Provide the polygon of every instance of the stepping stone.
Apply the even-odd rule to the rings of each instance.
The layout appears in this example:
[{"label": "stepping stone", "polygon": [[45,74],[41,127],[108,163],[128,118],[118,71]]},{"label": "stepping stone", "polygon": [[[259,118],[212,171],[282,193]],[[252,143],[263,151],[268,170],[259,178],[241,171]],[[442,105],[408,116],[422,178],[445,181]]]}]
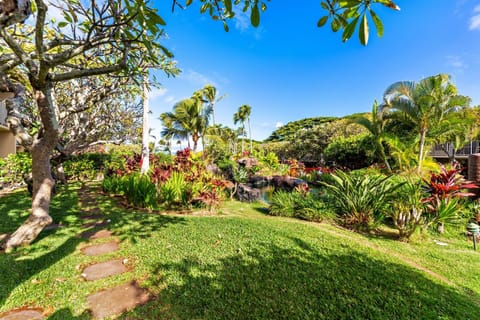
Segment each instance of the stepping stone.
[{"label": "stepping stone", "polygon": [[90,281],[96,280],[123,273],[127,271],[127,269],[120,258],[117,260],[113,260],[88,266],[83,271],[82,276],[85,280]]},{"label": "stepping stone", "polygon": [[105,218],[106,217],[102,214],[90,214],[86,215],[82,215],[79,217],[83,220],[97,220]]},{"label": "stepping stone", "polygon": [[31,320],[46,319],[46,318],[43,314],[41,309],[25,308],[21,308],[23,309],[18,309],[9,311],[0,315],[0,320]]},{"label": "stepping stone", "polygon": [[54,230],[65,227],[65,225],[52,223],[53,224],[47,225],[44,229],[45,231]]},{"label": "stepping stone", "polygon": [[110,242],[96,245],[94,245],[90,246],[83,249],[82,250],[83,253],[88,256],[95,256],[102,255],[104,254],[113,252],[118,250],[118,243],[115,241]]},{"label": "stepping stone", "polygon": [[82,228],[102,227],[104,227],[108,225],[108,221],[104,220],[103,221],[99,221],[86,223],[82,224]]},{"label": "stepping stone", "polygon": [[139,305],[148,302],[150,298],[150,296],[148,292],[140,287],[136,281],[132,281],[132,282],[116,287],[93,294],[86,298],[89,310],[92,312],[94,318],[103,318],[121,314],[126,311],[130,310]]},{"label": "stepping stone", "polygon": [[112,236],[112,232],[108,230],[105,229],[97,231],[98,230],[90,230],[83,232],[80,236],[81,238],[86,239],[90,239],[90,240],[107,238]]},{"label": "stepping stone", "polygon": [[84,212],[90,214],[97,214],[101,213],[101,209],[97,207],[93,207],[95,208],[84,209]]}]

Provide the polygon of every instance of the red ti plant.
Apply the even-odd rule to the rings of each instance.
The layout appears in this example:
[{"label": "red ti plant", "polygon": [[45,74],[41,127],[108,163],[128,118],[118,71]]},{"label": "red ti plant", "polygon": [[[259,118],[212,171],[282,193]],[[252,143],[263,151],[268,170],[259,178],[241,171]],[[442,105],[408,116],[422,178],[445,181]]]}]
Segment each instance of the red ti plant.
[{"label": "red ti plant", "polygon": [[465,190],[478,188],[477,184],[467,180],[459,173],[463,170],[458,163],[456,163],[449,169],[442,165],[439,174],[432,173],[429,181],[425,180],[426,188],[431,197],[425,198],[425,202],[435,199],[449,199],[454,197],[458,198],[472,196],[474,194]]},{"label": "red ti plant", "polygon": [[422,202],[425,203],[428,210],[427,225],[436,224],[440,233],[444,233],[444,222],[454,222],[457,218],[457,213],[461,207],[458,199],[475,195],[467,190],[477,188],[479,186],[473,182],[467,180],[460,174],[461,170],[460,164],[456,163],[449,169],[442,165],[441,167],[440,174],[432,173],[429,181],[424,180],[425,188],[429,195],[426,199],[425,197]]}]

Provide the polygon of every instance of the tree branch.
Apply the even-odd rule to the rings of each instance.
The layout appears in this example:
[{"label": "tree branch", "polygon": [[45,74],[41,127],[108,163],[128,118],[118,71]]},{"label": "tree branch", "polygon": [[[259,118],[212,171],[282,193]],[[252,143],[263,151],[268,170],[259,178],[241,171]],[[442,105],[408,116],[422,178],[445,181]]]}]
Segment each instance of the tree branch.
[{"label": "tree branch", "polygon": [[123,62],[118,64],[110,66],[97,68],[78,70],[71,71],[65,73],[52,75],[50,80],[54,82],[64,81],[83,77],[106,74],[121,71],[126,66]]}]

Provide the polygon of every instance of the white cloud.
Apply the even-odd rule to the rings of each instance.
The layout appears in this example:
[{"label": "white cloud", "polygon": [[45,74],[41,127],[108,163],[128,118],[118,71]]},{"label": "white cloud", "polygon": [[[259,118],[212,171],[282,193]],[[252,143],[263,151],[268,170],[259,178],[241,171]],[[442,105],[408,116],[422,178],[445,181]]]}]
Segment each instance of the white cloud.
[{"label": "white cloud", "polygon": [[242,32],[246,30],[250,27],[250,18],[248,14],[237,8],[235,10],[234,8],[235,17],[234,15],[235,27],[236,29]]},{"label": "white cloud", "polygon": [[206,76],[200,73],[193,70],[189,70],[181,75],[180,78],[183,78],[187,80],[195,85],[200,86],[204,86],[208,84],[210,84],[214,86],[216,86],[215,82]]},{"label": "white cloud", "polygon": [[167,89],[163,88],[154,88],[153,90],[149,92],[149,99],[153,100],[159,97],[160,97],[164,96],[167,92]]},{"label": "white cloud", "polygon": [[275,127],[277,129],[283,126],[284,124],[281,122],[276,122]]},{"label": "white cloud", "polygon": [[458,69],[464,69],[468,68],[468,65],[464,62],[462,58],[458,56],[453,56],[447,56],[447,64],[452,67]]},{"label": "white cloud", "polygon": [[175,98],[172,96],[167,96],[164,100],[165,102],[169,104],[170,103],[174,102]]},{"label": "white cloud", "polygon": [[470,19],[469,29],[472,30],[480,30],[480,5],[478,5],[474,8],[473,12],[474,14]]}]

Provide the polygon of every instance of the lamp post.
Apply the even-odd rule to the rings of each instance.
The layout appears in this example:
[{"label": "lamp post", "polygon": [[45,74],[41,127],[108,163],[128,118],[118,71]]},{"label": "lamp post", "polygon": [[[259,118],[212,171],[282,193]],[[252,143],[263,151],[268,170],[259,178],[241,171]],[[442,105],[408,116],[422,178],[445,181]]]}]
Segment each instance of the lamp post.
[{"label": "lamp post", "polygon": [[471,233],[473,238],[474,248],[475,251],[477,248],[477,239],[476,241],[477,236],[480,232],[480,226],[475,223],[472,222],[467,225],[467,231]]}]

